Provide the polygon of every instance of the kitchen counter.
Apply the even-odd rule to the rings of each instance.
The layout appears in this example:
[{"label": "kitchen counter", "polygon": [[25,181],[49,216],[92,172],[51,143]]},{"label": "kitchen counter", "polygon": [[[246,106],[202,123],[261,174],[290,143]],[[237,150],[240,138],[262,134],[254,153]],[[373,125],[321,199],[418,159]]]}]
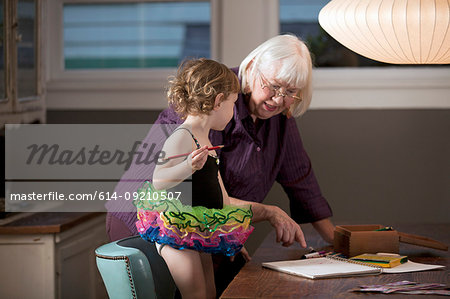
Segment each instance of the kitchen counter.
[{"label": "kitchen counter", "polygon": [[42,213],[22,213],[14,215],[8,218],[2,219],[0,222],[0,234],[30,234],[53,233],[60,233],[82,223],[94,218],[104,213],[74,212],[46,212]]}]

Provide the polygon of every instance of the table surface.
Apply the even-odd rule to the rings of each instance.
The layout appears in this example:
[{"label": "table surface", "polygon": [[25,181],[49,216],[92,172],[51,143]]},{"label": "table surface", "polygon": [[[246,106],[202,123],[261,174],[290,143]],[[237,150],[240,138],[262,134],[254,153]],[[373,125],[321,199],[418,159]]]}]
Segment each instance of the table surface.
[{"label": "table surface", "polygon": [[[362,276],[342,278],[336,278],[313,280],[283,273],[262,267],[262,262],[299,259],[307,251],[296,244],[290,247],[283,247],[275,241],[275,232],[272,231],[257,250],[253,256],[251,261],[245,265],[221,296],[221,298],[307,298],[361,298],[365,296],[386,298],[386,294],[371,293],[371,294],[352,292],[351,290],[361,285],[383,284],[405,280],[426,283],[443,283],[449,285],[449,278],[450,252],[438,250],[407,244],[400,243],[400,254],[407,255],[411,261],[422,263],[445,265],[445,269],[397,274],[384,274],[373,276]],[[398,231],[425,236],[443,242],[448,245],[450,241],[450,224],[399,224],[393,227]],[[332,250],[332,247],[327,245],[314,230],[311,225],[302,226],[308,245],[314,248]],[[411,298],[411,295],[391,294],[394,298]],[[427,295],[426,298],[442,298],[442,296],[431,296]]]}]

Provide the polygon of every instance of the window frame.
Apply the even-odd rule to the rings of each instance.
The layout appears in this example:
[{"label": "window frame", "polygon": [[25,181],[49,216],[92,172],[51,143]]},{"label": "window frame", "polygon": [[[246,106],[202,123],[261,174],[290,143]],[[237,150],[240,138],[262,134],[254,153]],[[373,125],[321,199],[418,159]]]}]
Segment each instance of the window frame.
[{"label": "window frame", "polygon": [[[175,73],[175,68],[100,70],[71,70],[66,72],[63,68],[62,9],[64,3],[97,3],[128,2],[124,0],[45,0],[45,11],[47,20],[45,42],[48,46],[47,56],[48,70],[46,74],[47,100],[47,109],[58,110],[77,110],[90,109],[113,110],[160,110],[166,108],[165,88],[167,84],[167,78]],[[450,109],[450,88],[450,67],[433,68],[393,67],[349,68],[320,68],[313,70],[314,90],[311,109]],[[210,26],[211,42],[211,58],[219,61],[231,67],[238,66],[247,53],[263,41],[279,33],[279,0],[211,0],[211,22]],[[244,19],[250,12],[254,14],[253,20],[244,26],[235,20]],[[132,2],[162,2],[155,0],[133,0]],[[54,32],[54,28],[59,28],[58,33]]]},{"label": "window frame", "polygon": [[[67,81],[72,80],[77,81],[84,86],[92,88],[99,83],[93,82],[84,82],[83,78],[90,78],[96,80],[111,80],[115,82],[123,82],[124,75],[131,81],[139,80],[144,76],[147,78],[145,87],[157,88],[160,81],[163,77],[172,74],[175,68],[130,69],[103,69],[81,70],[64,70],[63,37],[63,5],[67,3],[119,3],[128,1],[112,0],[98,0],[94,1],[82,0],[54,0],[48,2],[48,7],[47,11],[51,26],[47,26],[49,41],[49,58],[52,57],[57,59],[49,59],[49,65],[50,73],[48,78],[51,84],[57,81]],[[150,1],[139,0],[130,2],[163,2],[161,1]],[[56,34],[52,33],[53,28],[60,28]],[[204,2],[200,0],[188,0],[185,2]],[[100,81],[100,86],[105,86]]]},{"label": "window frame", "polygon": [[[49,65],[47,74],[48,108],[53,109],[145,109],[161,108],[167,106],[164,95],[164,88],[167,84],[167,78],[176,73],[176,68],[128,69],[103,69],[81,70],[64,70],[63,39],[63,5],[67,3],[113,3],[130,2],[134,3],[145,2],[165,2],[156,0],[135,0],[131,1],[123,0],[46,0],[46,10],[48,22],[46,40],[48,45],[47,60]],[[205,2],[201,0],[186,0],[186,2]],[[156,101],[148,101],[153,98],[160,99]],[[166,2],[184,2],[184,1],[171,1]],[[110,98],[105,102],[104,97]],[[55,27],[60,29],[54,32]],[[127,100],[123,99],[128,96]]]}]

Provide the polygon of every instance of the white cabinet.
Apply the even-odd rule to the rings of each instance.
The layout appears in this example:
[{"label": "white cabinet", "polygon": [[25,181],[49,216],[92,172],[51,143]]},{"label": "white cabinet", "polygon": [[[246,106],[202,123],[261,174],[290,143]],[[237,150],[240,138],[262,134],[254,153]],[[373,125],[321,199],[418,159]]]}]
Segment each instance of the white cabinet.
[{"label": "white cabinet", "polygon": [[95,248],[108,242],[105,230],[105,215],[99,215],[58,233],[36,234],[6,234],[0,235],[0,259],[1,263],[0,272],[0,298],[34,298],[38,299],[69,298],[108,298],[106,291],[95,263]]}]

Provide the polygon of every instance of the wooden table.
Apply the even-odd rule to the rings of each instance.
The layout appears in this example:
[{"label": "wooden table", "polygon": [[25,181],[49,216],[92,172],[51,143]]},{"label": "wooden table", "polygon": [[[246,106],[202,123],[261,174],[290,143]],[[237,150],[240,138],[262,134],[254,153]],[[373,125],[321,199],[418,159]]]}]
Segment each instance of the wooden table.
[{"label": "wooden table", "polygon": [[[369,294],[349,291],[361,285],[382,284],[405,280],[427,283],[433,282],[449,284],[449,274],[450,256],[449,252],[400,243],[400,253],[408,256],[410,260],[422,263],[446,265],[446,269],[419,272],[396,274],[385,274],[374,276],[365,276],[316,280],[312,280],[267,269],[261,266],[262,262],[296,259],[300,258],[307,251],[296,244],[290,247],[286,248],[275,242],[275,232],[272,231],[257,250],[253,256],[251,261],[245,265],[221,296],[222,299],[229,298],[360,298],[370,296],[370,298],[387,298],[388,295],[375,293]],[[427,224],[419,225],[397,225],[393,227],[398,231],[426,236],[450,244],[450,224]],[[317,249],[327,246],[310,225],[302,226],[308,245]],[[393,294],[388,297],[403,298],[411,298],[411,295]],[[417,298],[429,298],[433,297],[442,298],[442,296],[418,296]],[[327,249],[332,249],[330,245]]]}]

